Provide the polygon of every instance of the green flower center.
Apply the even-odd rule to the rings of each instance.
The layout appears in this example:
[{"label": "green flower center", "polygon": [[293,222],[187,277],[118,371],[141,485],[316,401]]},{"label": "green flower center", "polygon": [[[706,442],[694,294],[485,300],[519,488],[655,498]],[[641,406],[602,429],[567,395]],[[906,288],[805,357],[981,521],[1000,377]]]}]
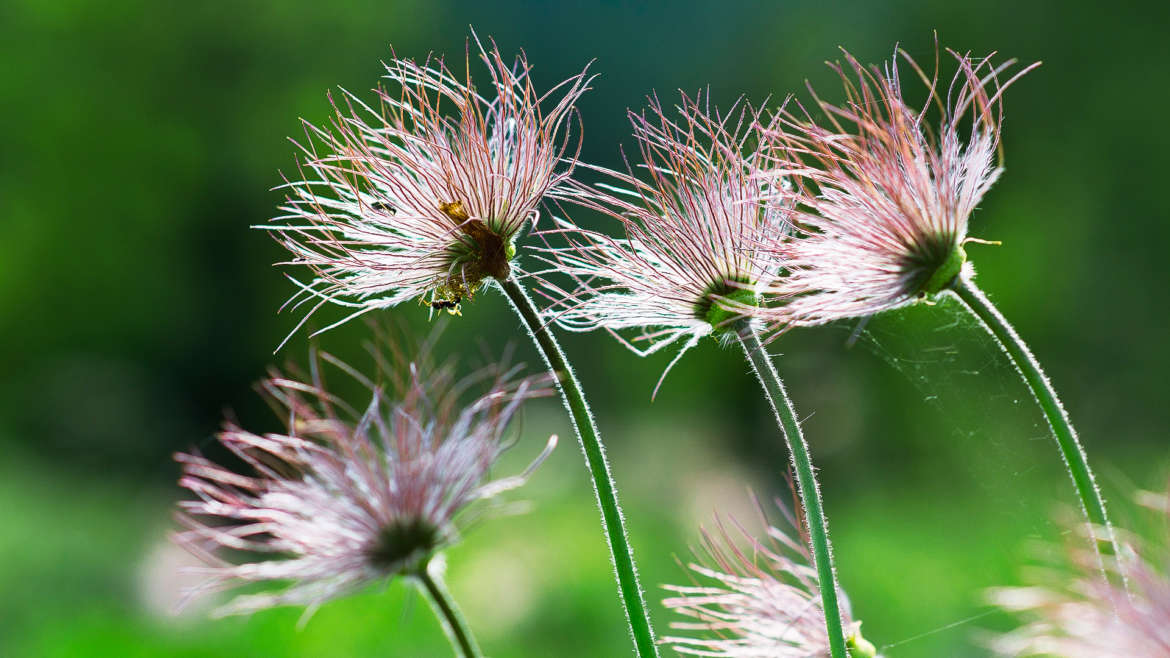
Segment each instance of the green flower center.
[{"label": "green flower center", "polygon": [[469,280],[477,282],[488,276],[502,280],[510,274],[509,262],[515,254],[515,248],[513,244],[494,231],[482,219],[471,219],[460,200],[441,204],[438,209],[458,225],[462,233],[458,242],[453,247],[456,257],[456,263],[465,266],[464,276]]},{"label": "green flower center", "polygon": [[427,522],[420,519],[411,519],[393,523],[381,529],[367,556],[372,565],[389,573],[400,573],[415,570],[440,546],[442,536],[439,529]]},{"label": "green flower center", "polygon": [[902,262],[903,271],[911,277],[911,294],[926,296],[934,295],[945,289],[960,272],[967,258],[964,250],[955,236],[940,234],[916,243]]},{"label": "green flower center", "polygon": [[457,224],[460,231],[455,242],[447,249],[451,262],[451,273],[446,282],[433,291],[430,299],[423,302],[432,308],[457,313],[461,302],[472,298],[485,279],[492,278],[504,281],[510,274],[510,261],[516,256],[516,247],[512,239],[506,239],[481,219],[471,219],[460,200],[441,204],[438,209]]},{"label": "green flower center", "polygon": [[717,333],[732,331],[731,324],[743,314],[725,306],[730,305],[759,306],[759,296],[749,287],[750,282],[733,277],[710,285],[704,292],[701,299],[694,307],[695,317],[710,324]]}]

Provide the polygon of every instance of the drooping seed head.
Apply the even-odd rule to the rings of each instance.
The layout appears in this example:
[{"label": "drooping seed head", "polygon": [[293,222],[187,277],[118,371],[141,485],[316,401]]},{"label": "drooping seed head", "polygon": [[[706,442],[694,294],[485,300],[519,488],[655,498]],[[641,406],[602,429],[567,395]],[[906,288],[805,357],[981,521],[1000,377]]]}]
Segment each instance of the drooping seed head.
[{"label": "drooping seed head", "polygon": [[288,264],[308,266],[314,276],[290,302],[312,304],[313,311],[328,300],[355,309],[354,316],[418,297],[452,311],[475,293],[486,278],[507,278],[515,252],[514,239],[525,225],[536,222],[542,197],[569,177],[576,157],[570,128],[576,101],[589,85],[585,70],[541,96],[530,78],[530,67],[523,54],[508,66],[493,43],[490,52],[476,39],[479,58],[488,70],[489,82],[485,90],[471,81],[469,50],[467,78],[458,80],[442,59],[429,58],[421,64],[397,57],[385,65],[387,86],[376,89],[378,104],[372,107],[344,89],[330,126],[321,128],[306,122],[299,179],[287,183],[288,197],[274,223],[261,227],[273,231],[294,257]]},{"label": "drooping seed head", "polygon": [[[959,67],[946,90],[940,89],[937,60],[933,76],[929,76],[902,49],[885,67],[865,67],[845,51],[846,66],[831,64],[843,80],[847,102],[834,106],[811,92],[822,117],[817,121],[809,113],[779,112],[767,132],[775,149],[776,165],[789,173],[797,193],[799,211],[794,217],[796,235],[773,242],[790,271],[774,289],[789,300],[778,316],[798,324],[817,324],[843,318],[864,316],[901,306],[940,291],[959,273],[966,260],[964,249],[970,215],[1002,171],[998,162],[1004,90],[1036,64],[1028,67],[1002,82],[1000,78],[1015,62],[993,63],[993,55],[978,59],[947,50]],[[924,81],[928,100],[919,108],[905,96],[898,55],[908,63],[911,75]],[[937,130],[929,122],[931,103],[942,113]]]},{"label": "drooping seed head", "polygon": [[[325,389],[316,362],[308,380],[275,376],[262,384],[264,393],[288,423],[284,433],[256,434],[229,423],[218,437],[219,443],[242,461],[250,472],[238,472],[195,453],[176,455],[184,470],[180,483],[197,497],[180,503],[182,529],[175,540],[205,561],[206,582],[195,591],[225,588],[252,582],[286,585],[278,591],[238,596],[218,611],[222,614],[246,613],[279,605],[315,606],[377,580],[418,573],[437,552],[457,539],[466,509],[474,502],[519,485],[555,444],[555,438],[524,475],[485,483],[490,470],[507,445],[505,427],[525,400],[550,393],[546,378],[516,379],[516,369],[481,372],[461,381],[453,378],[450,367],[432,368],[422,363],[412,363],[394,398],[334,358],[322,356],[369,387],[371,398],[363,410],[353,408]],[[487,392],[465,405],[461,400],[462,391],[487,379]],[[238,552],[245,557],[231,562],[224,550]]]},{"label": "drooping seed head", "polygon": [[711,109],[708,98],[683,96],[673,116],[653,97],[647,112],[629,114],[642,162],[622,172],[591,166],[613,182],[590,186],[574,181],[551,196],[601,213],[619,222],[625,236],[619,239],[560,220],[556,232],[564,236],[569,245],[544,250],[555,271],[571,276],[577,287],[567,292],[549,283],[544,293],[555,301],[545,314],[570,331],[640,329],[637,338],[649,345],[639,353],[650,353],[685,336],[692,339],[726,330],[735,319],[752,315],[759,303],[760,288],[772,282],[778,270],[778,260],[761,250],[764,233],[785,232],[788,206],[783,197],[783,181],[760,170],[763,156],[755,129],[759,113],[741,102],[725,114]]}]

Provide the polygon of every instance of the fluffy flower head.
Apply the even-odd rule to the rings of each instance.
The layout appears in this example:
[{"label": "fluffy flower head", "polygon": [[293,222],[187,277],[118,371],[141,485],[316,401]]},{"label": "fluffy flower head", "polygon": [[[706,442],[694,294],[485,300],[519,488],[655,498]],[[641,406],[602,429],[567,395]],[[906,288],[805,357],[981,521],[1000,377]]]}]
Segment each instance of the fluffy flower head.
[{"label": "fluffy flower head", "polygon": [[[437,551],[457,539],[463,510],[476,501],[522,484],[526,475],[485,483],[489,470],[506,447],[505,428],[524,400],[551,392],[541,379],[515,379],[516,370],[484,372],[463,380],[454,379],[449,368],[432,369],[412,363],[395,399],[334,358],[322,355],[368,386],[372,396],[365,409],[354,409],[325,389],[318,366],[307,381],[275,376],[263,384],[263,390],[287,422],[286,432],[258,435],[229,423],[218,437],[220,443],[248,466],[250,473],[239,473],[197,454],[178,454],[184,472],[180,482],[196,499],[180,502],[182,530],[175,539],[205,561],[207,580],[197,591],[223,588],[250,582],[292,582],[276,592],[239,596],[219,610],[223,614],[245,613],[277,605],[318,605],[371,582],[396,575],[417,573]],[[488,377],[487,392],[465,405],[460,402],[462,391]],[[223,550],[243,551],[249,557],[241,562],[226,561]],[[529,470],[543,460],[555,443],[555,437]]]},{"label": "fluffy flower head", "polygon": [[[989,593],[992,602],[1027,619],[1025,626],[994,640],[991,647],[1004,656],[1056,655],[1066,658],[1159,658],[1170,655],[1170,551],[1164,542],[1156,546],[1152,543],[1139,550],[1131,546],[1118,558],[1110,558],[1109,568],[1118,576],[1111,582],[1103,576],[1097,555],[1074,555],[1076,571],[1071,575],[1064,569],[1045,574],[1044,583],[1028,587],[1000,588]],[[1170,513],[1170,494],[1145,494],[1145,500],[1165,513]],[[1122,577],[1128,580],[1129,592],[1121,583]]]},{"label": "fluffy flower head", "polygon": [[760,288],[772,282],[778,268],[776,259],[760,249],[765,233],[785,231],[787,208],[781,194],[782,181],[759,171],[764,154],[759,148],[755,127],[758,114],[743,103],[724,114],[711,110],[708,98],[683,96],[672,117],[654,97],[647,113],[629,113],[642,162],[624,172],[595,168],[614,183],[590,186],[574,182],[553,195],[620,221],[625,237],[620,239],[562,222],[559,227],[569,246],[547,249],[548,258],[557,271],[571,275],[578,287],[567,294],[550,285],[546,294],[555,300],[546,313],[564,328],[573,331],[638,329],[635,339],[648,345],[638,353],[651,353],[685,336],[694,341],[757,309]]},{"label": "fluffy flower head", "polygon": [[290,264],[307,266],[315,275],[290,302],[320,305],[329,300],[356,309],[352,316],[415,298],[452,312],[488,278],[506,278],[515,252],[514,239],[525,225],[536,221],[541,197],[569,177],[576,154],[571,151],[570,125],[576,100],[588,87],[585,71],[563,82],[545,95],[539,95],[530,78],[530,67],[522,54],[509,66],[496,48],[486,51],[477,39],[476,48],[490,78],[486,91],[474,85],[469,74],[461,81],[440,58],[421,62],[395,58],[385,65],[388,87],[378,87],[376,109],[345,90],[330,127],[323,128],[307,123],[300,178],[285,185],[289,193],[281,215],[264,228],[274,231],[294,257]]},{"label": "fluffy flower head", "polygon": [[[799,199],[795,238],[775,243],[790,270],[776,290],[790,299],[782,313],[796,323],[817,324],[842,318],[863,316],[904,305],[943,289],[960,271],[966,259],[964,251],[970,215],[1001,172],[998,161],[1003,91],[1034,65],[1000,81],[1015,60],[994,64],[991,56],[976,59],[947,50],[959,67],[945,91],[940,88],[937,60],[933,77],[928,75],[902,50],[883,68],[864,66],[846,52],[846,65],[831,65],[844,81],[846,103],[832,106],[811,92],[824,120],[818,124],[809,114],[779,113],[769,129],[779,166],[789,171]],[[925,82],[928,100],[919,108],[905,97],[898,55],[908,63],[911,76]],[[942,119],[936,131],[929,123],[930,105],[937,105]]]},{"label": "fluffy flower head", "polygon": [[[687,621],[671,622],[671,628],[688,633],[663,639],[680,654],[721,658],[829,658],[830,648],[816,572],[811,566],[807,541],[794,538],[778,527],[768,526],[765,539],[758,539],[732,519],[731,524],[746,542],[736,540],[723,522],[716,519],[717,533],[703,532],[698,561],[688,565],[695,583],[687,586],[668,585],[666,589],[676,595],[663,601],[664,605],[685,617]],[[846,603],[844,614],[849,649],[855,658],[873,658],[877,650],[860,635],[860,622],[852,622]],[[789,518],[790,525],[796,526],[799,521]]]}]

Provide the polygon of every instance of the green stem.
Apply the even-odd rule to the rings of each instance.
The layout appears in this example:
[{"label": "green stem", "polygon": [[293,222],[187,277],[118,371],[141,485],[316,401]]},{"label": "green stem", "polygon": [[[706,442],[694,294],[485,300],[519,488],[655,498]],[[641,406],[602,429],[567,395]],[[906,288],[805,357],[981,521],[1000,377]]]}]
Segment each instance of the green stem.
[{"label": "green stem", "polygon": [[1104,550],[1114,555],[1119,555],[1117,540],[1106,513],[1106,507],[1074,428],[1050,381],[1027,346],[1014,329],[972,280],[967,273],[953,278],[949,289],[985,327],[994,337],[1013,362],[1041,408],[1050,426],[1080,499],[1083,510],[1090,522],[1095,549],[1100,553],[1102,548],[1096,533],[1098,527],[1105,530],[1109,544]]},{"label": "green stem", "polygon": [[431,564],[423,566],[415,575],[423,585],[451,643],[461,658],[481,658],[482,654],[465,620],[438,574],[432,573]]},{"label": "green stem", "polygon": [[556,340],[540,317],[538,309],[513,275],[498,283],[529,331],[548,368],[555,378],[565,404],[568,409],[591,475],[598,504],[628,622],[635,644],[638,656],[645,658],[657,657],[658,653],[627,535],[613,480],[600,437],[579,383]]},{"label": "green stem", "polygon": [[741,319],[736,327],[736,334],[748,360],[763,387],[776,418],[782,428],[791,456],[797,479],[798,491],[805,514],[815,568],[818,579],[832,658],[847,658],[846,647],[838,599],[838,590],[826,520],[824,515],[820,493],[806,443],[793,407],[781,380],[749,319]]}]

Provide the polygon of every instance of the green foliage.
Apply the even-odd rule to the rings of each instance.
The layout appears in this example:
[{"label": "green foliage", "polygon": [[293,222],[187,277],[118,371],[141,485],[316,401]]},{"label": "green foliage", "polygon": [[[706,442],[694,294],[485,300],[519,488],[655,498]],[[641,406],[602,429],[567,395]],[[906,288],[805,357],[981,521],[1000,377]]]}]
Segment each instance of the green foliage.
[{"label": "green foliage", "polygon": [[[587,161],[620,167],[619,143],[629,144],[624,108],[639,108],[646,93],[711,86],[714,100],[781,98],[810,79],[824,91],[835,88],[823,63],[841,43],[867,62],[887,58],[897,41],[925,63],[937,28],[945,46],[1046,62],[1007,92],[1006,171],[972,219],[972,233],[1004,244],[968,247],[982,286],[1032,345],[1060,390],[1113,505],[1126,500],[1134,483],[1160,490],[1170,409],[1164,402],[1169,358],[1164,184],[1170,138],[1123,102],[1163,108],[1170,89],[1158,83],[1167,54],[1161,3],[1010,3],[858,2],[566,4],[269,0],[187,3],[12,0],[0,4],[0,53],[6,72],[0,91],[0,339],[6,347],[0,384],[0,655],[17,658],[81,656],[446,656],[450,650],[422,601],[400,583],[326,606],[299,632],[294,609],[220,621],[161,618],[143,599],[141,577],[171,523],[175,449],[207,444],[226,408],[257,431],[279,426],[250,389],[270,362],[305,357],[305,331],[276,357],[270,354],[305,309],[275,313],[295,288],[269,265],[286,257],[267,235],[246,228],[270,218],[282,194],[268,191],[297,170],[288,136],[304,136],[296,119],[327,120],[329,88],[369,89],[390,52],[422,58],[432,50],[462,61],[468,23],[509,51],[525,47],[539,87],[572,74],[595,56],[600,77],[581,105]],[[981,614],[980,588],[1014,583],[1029,540],[1055,537],[1051,511],[1074,500],[1042,421],[996,348],[939,305],[874,319],[858,349],[843,348],[854,325],[788,333],[772,344],[819,466],[843,585],[883,656],[982,656],[974,630],[1001,627],[1007,620],[988,616],[886,650],[881,647]],[[785,458],[759,394],[738,356],[706,340],[675,367],[652,405],[649,394],[671,354],[639,361],[601,333],[564,338],[610,447],[657,628],[668,630],[655,585],[686,579],[671,555],[684,559],[699,522],[746,500],[745,486],[782,497]],[[534,503],[531,515],[487,520],[449,554],[450,583],[490,656],[619,656],[629,649],[580,457],[568,441],[519,496]],[[477,341],[518,343],[520,358],[536,363],[504,302],[492,293],[466,304],[441,344],[472,356]],[[541,431],[569,436],[555,402],[532,411],[519,447],[536,445]],[[363,326],[326,333],[322,346],[357,364]],[[525,579],[525,600],[506,600],[499,573]],[[395,313],[422,329],[428,309],[409,305]],[[309,325],[326,326],[343,311],[325,308]],[[526,252],[522,237],[516,265],[540,267]],[[583,224],[614,229],[583,213]]]}]

